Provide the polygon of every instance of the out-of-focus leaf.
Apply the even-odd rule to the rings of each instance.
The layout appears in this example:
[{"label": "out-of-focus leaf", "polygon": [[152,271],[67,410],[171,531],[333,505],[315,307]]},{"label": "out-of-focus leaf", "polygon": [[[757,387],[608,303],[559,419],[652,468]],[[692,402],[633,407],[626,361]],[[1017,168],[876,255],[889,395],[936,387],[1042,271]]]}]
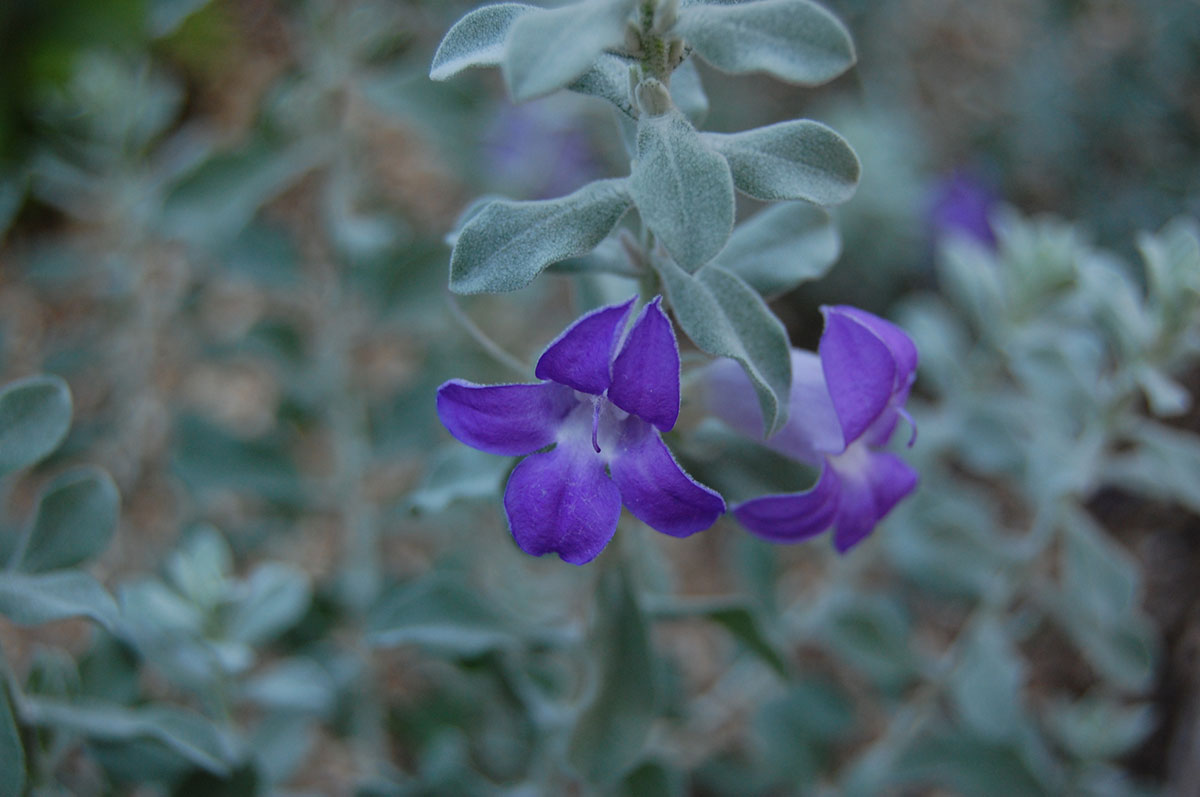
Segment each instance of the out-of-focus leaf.
[{"label": "out-of-focus leaf", "polygon": [[81,735],[89,739],[115,742],[148,739],[160,742],[192,764],[216,775],[228,774],[234,756],[233,741],[202,716],[179,708],[162,705],[134,709],[102,702],[68,703],[52,699],[29,696],[22,702],[22,718],[33,725]]},{"label": "out-of-focus leaf", "polygon": [[205,611],[212,610],[227,599],[230,575],[233,569],[233,554],[225,539],[215,527],[205,524],[190,531],[179,548],[168,557],[166,564],[167,572],[180,593],[194,605]]},{"label": "out-of-focus leaf", "polygon": [[808,203],[781,203],[765,209],[737,227],[725,247],[713,263],[735,274],[761,294],[769,296],[791,290],[806,281],[818,279],[828,271],[841,252],[841,240],[836,227],[826,212]]},{"label": "out-of-focus leaf", "polygon": [[32,465],[54,451],[66,436],[71,423],[72,403],[69,388],[61,378],[51,375],[39,375],[9,383],[0,392],[0,475]]},{"label": "out-of-focus leaf", "polygon": [[286,660],[246,680],[241,687],[241,697],[268,709],[292,713],[302,713],[324,716],[333,708],[337,695],[334,679],[326,669],[310,659],[296,658]]},{"label": "out-of-focus leaf", "polygon": [[703,617],[721,626],[764,663],[785,679],[790,678],[791,670],[784,655],[768,635],[757,613],[746,600],[735,598],[676,600],[652,604],[645,608],[654,618],[667,619],[691,617]]},{"label": "out-of-focus leaf", "polygon": [[656,701],[653,658],[645,620],[623,568],[608,567],[602,575],[596,594],[596,620],[592,639],[597,667],[597,687],[590,702],[580,713],[568,741],[567,756],[572,767],[590,784],[610,784],[616,781],[638,761],[655,715]]},{"label": "out-of-focus leaf", "polygon": [[295,467],[285,446],[276,438],[251,441],[237,439],[211,423],[188,415],[179,421],[173,459],[176,472],[193,489],[199,492],[225,490],[248,494],[287,504],[293,504],[301,500],[303,492]]},{"label": "out-of-focus leaf", "polygon": [[521,202],[497,200],[477,210],[458,233],[451,256],[450,287],[454,292],[465,294],[512,291],[525,287],[550,264],[589,253],[614,229],[632,202],[625,179],[607,179],[588,184],[568,196],[550,200]]},{"label": "out-of-focus leaf", "polygon": [[157,37],[168,36],[178,30],[188,18],[208,4],[209,0],[151,0],[149,11],[150,32]]},{"label": "out-of-focus leaf", "polygon": [[371,644],[382,647],[392,647],[405,644],[416,644],[464,656],[474,656],[494,649],[505,648],[513,644],[515,637],[500,615],[466,587],[447,578],[432,577],[395,588],[385,593],[369,613],[366,634]]},{"label": "out-of-focus leaf", "polygon": [[640,215],[678,264],[690,273],[710,260],[725,246],[733,227],[735,206],[734,185],[726,160],[706,143],[677,108],[657,116],[645,113],[639,118],[637,130],[637,156],[630,181],[630,187]]},{"label": "out-of-focus leaf", "polygon": [[1138,423],[1130,437],[1137,447],[1107,458],[1101,475],[1106,483],[1126,489],[1134,489],[1150,497],[1177,502],[1194,513],[1200,514],[1200,438],[1183,430],[1170,428],[1150,422]]},{"label": "out-of-focus leaf", "polygon": [[1155,727],[1155,712],[1153,706],[1145,703],[1127,704],[1098,696],[1089,696],[1075,702],[1059,701],[1052,705],[1047,715],[1048,726],[1058,741],[1076,756],[1083,759],[1103,759],[1121,756],[1143,741]]},{"label": "out-of-focus leaf", "polygon": [[828,748],[852,730],[855,721],[854,706],[846,695],[833,683],[820,678],[808,678],[793,685],[780,697],[764,704],[755,718],[755,725],[763,750],[763,770],[781,785],[811,787],[821,771]]},{"label": "out-of-focus leaf", "polygon": [[675,106],[698,128],[707,116],[710,104],[702,83],[699,71],[693,59],[687,59],[675,69],[671,76],[670,93]]},{"label": "out-of-focus leaf", "polygon": [[733,358],[742,365],[755,388],[764,420],[766,437],[786,424],[791,383],[790,346],[786,330],[757,293],[739,277],[717,266],[708,265],[692,276],[669,260],[657,264],[671,307],[682,329],[700,349],[713,355]]},{"label": "out-of-focus leaf", "polygon": [[902,755],[890,775],[889,787],[901,782],[935,783],[975,797],[1011,797],[1018,794],[1034,797],[1048,793],[1019,753],[1011,746],[993,744],[959,731],[946,731],[929,735],[916,742]]},{"label": "out-of-focus leaf", "polygon": [[530,11],[539,11],[537,7],[520,3],[498,3],[473,10],[457,21],[446,34],[435,53],[429,75],[431,79],[439,81],[450,79],[467,68],[500,65],[504,55],[506,37],[517,18]]},{"label": "out-of-focus leaf", "polygon": [[856,56],[850,35],[838,19],[817,4],[806,0],[759,0],[759,2],[723,5],[694,4],[681,10],[676,30],[696,49],[703,58],[719,70],[736,74],[764,70],[786,81],[803,85],[817,85],[833,79],[854,64]]},{"label": "out-of-focus leaf", "polygon": [[102,552],[107,546],[117,526],[120,498],[116,485],[108,474],[99,468],[87,466],[73,469],[57,477],[42,494],[25,553],[18,567],[25,572],[39,572],[74,566],[90,559]]},{"label": "out-of-focus leaf", "polygon": [[637,0],[585,0],[570,6],[521,15],[512,25],[504,47],[502,69],[511,94],[516,101],[525,101],[566,86],[585,73],[592,64],[605,50],[619,46],[624,41],[625,23]]},{"label": "out-of-focus leaf", "polygon": [[857,157],[850,145],[837,133],[823,124],[809,120],[793,120],[733,134],[705,133],[702,140],[727,159],[736,188],[749,196],[762,200],[803,200],[822,205],[835,205],[847,201],[853,194],[858,182],[861,168]]},{"label": "out-of-focus leaf", "polygon": [[1071,601],[1082,611],[1102,625],[1134,610],[1140,589],[1140,570],[1132,556],[1109,539],[1104,531],[1082,509],[1070,512],[1064,530],[1064,541],[1061,568],[1063,587]]},{"label": "out-of-focus leaf", "polygon": [[950,680],[950,693],[959,714],[968,726],[982,738],[997,741],[1012,738],[1019,730],[1022,718],[1020,689],[1024,678],[1023,664],[1000,625],[994,620],[986,620],[975,627],[961,644],[960,655]]},{"label": "out-of-focus leaf", "polygon": [[114,627],[118,614],[116,603],[104,588],[90,575],[77,571],[59,571],[50,573],[30,574],[11,572],[0,574],[0,612],[19,625],[37,625],[73,617],[89,617],[110,630]]},{"label": "out-of-focus leaf", "polygon": [[908,619],[896,603],[880,595],[865,594],[840,600],[832,607],[819,628],[819,633],[831,648],[848,662],[879,682],[889,687],[901,684],[910,678],[915,668],[914,656],[909,647],[910,636]]},{"label": "out-of-focus leaf", "polygon": [[307,574],[297,568],[282,562],[268,562],[259,566],[241,587],[243,593],[232,608],[227,628],[227,637],[256,647],[270,641],[293,626],[303,617],[311,602],[311,588]]},{"label": "out-of-focus leaf", "polygon": [[0,768],[0,795],[16,797],[24,793],[25,777],[25,754],[16,722],[6,683],[0,681],[0,760],[3,764]]},{"label": "out-of-focus leaf", "polygon": [[512,462],[476,450],[460,444],[455,443],[439,449],[433,454],[428,474],[419,488],[409,495],[408,504],[414,512],[434,514],[443,511],[452,503],[464,499],[495,497],[498,493],[504,476]]},{"label": "out-of-focus leaf", "polygon": [[683,797],[685,786],[684,779],[678,769],[656,761],[647,761],[634,769],[626,775],[616,792],[617,797]]}]

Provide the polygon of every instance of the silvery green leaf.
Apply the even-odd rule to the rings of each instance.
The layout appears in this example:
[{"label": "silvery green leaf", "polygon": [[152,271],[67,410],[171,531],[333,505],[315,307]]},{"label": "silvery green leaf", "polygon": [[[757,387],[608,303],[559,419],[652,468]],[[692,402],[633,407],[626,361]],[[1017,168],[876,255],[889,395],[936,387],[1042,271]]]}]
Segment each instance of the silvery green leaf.
[{"label": "silvery green leaf", "polygon": [[1023,664],[1001,626],[993,618],[982,622],[970,631],[961,644],[959,658],[950,677],[949,691],[959,715],[972,730],[984,738],[996,741],[1013,738],[1020,730],[1022,719],[1020,690],[1024,679]]},{"label": "silvery green leaf", "polygon": [[257,567],[241,587],[244,593],[233,607],[227,628],[227,638],[251,645],[260,645],[276,637],[296,624],[307,611],[311,601],[311,588],[308,577],[302,570],[282,562],[267,562]]},{"label": "silvery green leaf", "polygon": [[675,30],[708,62],[721,71],[737,74],[764,70],[786,81],[803,85],[817,85],[831,80],[852,66],[856,59],[853,43],[847,30],[834,15],[809,0],[759,0],[735,5],[694,5],[681,10]]},{"label": "silvery green leaf", "polygon": [[32,465],[45,457],[56,449],[65,437],[70,427],[72,404],[69,388],[61,378],[51,375],[38,375],[10,383],[0,390],[0,475]]},{"label": "silvery green leaf", "polygon": [[1154,707],[1147,703],[1127,704],[1096,695],[1089,695],[1075,702],[1059,701],[1052,705],[1046,716],[1048,728],[1065,748],[1080,759],[1094,759],[1113,758],[1124,754],[1142,742],[1154,728],[1156,723]]},{"label": "silvery green leaf", "polygon": [[939,282],[954,306],[968,317],[976,329],[983,330],[991,329],[993,320],[1007,317],[1007,298],[1000,274],[1000,267],[994,255],[980,244],[963,236],[949,236],[942,239],[938,251],[937,262]]},{"label": "silvery green leaf", "polygon": [[566,86],[584,74],[605,49],[619,47],[624,40],[626,22],[637,0],[585,0],[568,6],[520,16],[512,26],[504,46],[502,69],[511,94],[516,101],[525,101]]},{"label": "silvery green leaf", "polygon": [[1083,510],[1075,509],[1068,514],[1065,524],[1061,566],[1062,584],[1071,601],[1080,610],[1102,625],[1111,619],[1136,610],[1140,589],[1140,568],[1131,554],[1109,539],[1107,533]]},{"label": "silvery green leaf", "polygon": [[1161,325],[1168,329],[1187,322],[1187,311],[1200,295],[1200,228],[1193,219],[1182,217],[1171,222],[1155,235],[1143,235],[1139,237],[1138,246],[1145,264],[1150,294],[1154,298]]},{"label": "silvery green leaf", "polygon": [[1186,413],[1192,405],[1192,396],[1187,389],[1169,376],[1162,370],[1147,363],[1143,363],[1135,369],[1135,377],[1146,397],[1153,414],[1159,417],[1174,417]]},{"label": "silvery green leaf", "polygon": [[640,269],[631,262],[630,255],[622,244],[617,238],[609,237],[604,240],[591,252],[583,256],[562,261],[550,267],[551,271],[557,273],[582,274],[607,274],[630,278],[637,278],[642,275]]},{"label": "silvery green leaf", "polygon": [[762,295],[772,295],[786,292],[806,281],[818,279],[828,271],[841,252],[841,240],[836,227],[826,212],[808,203],[782,203],[764,209],[736,228],[725,248],[714,260],[714,264],[736,274]]},{"label": "silvery green leaf", "polygon": [[97,467],[79,467],[64,473],[51,482],[41,496],[25,553],[18,567],[25,572],[38,572],[70,567],[88,560],[102,552],[107,546],[117,525],[120,499],[116,485],[107,473]]},{"label": "silvery green leaf", "polygon": [[702,350],[715,356],[733,358],[742,365],[755,388],[764,420],[766,436],[770,436],[786,423],[791,382],[790,348],[786,330],[757,293],[739,277],[719,267],[708,265],[692,276],[668,260],[657,265],[672,309],[682,330]]},{"label": "silvery green leaf", "polygon": [[837,601],[823,619],[819,632],[830,647],[845,660],[878,682],[888,686],[903,684],[913,673],[916,666],[910,647],[910,621],[897,601],[877,594],[863,594],[844,597]]},{"label": "silvery green leaf", "polygon": [[504,460],[462,445],[456,444],[442,447],[432,454],[429,472],[419,488],[409,495],[408,505],[414,512],[430,514],[441,512],[454,502],[465,499],[497,496],[511,463]]},{"label": "silvery green leaf", "polygon": [[1194,513],[1200,514],[1200,437],[1185,431],[1149,422],[1138,424],[1129,436],[1136,446],[1132,451],[1115,455],[1105,461],[1103,475],[1105,483],[1127,489],[1134,489],[1147,496],[1177,502]]},{"label": "silvery green leaf", "polygon": [[724,158],[705,143],[695,129],[679,111],[673,110],[656,117],[645,114],[639,119],[637,133],[637,158],[632,167],[631,190],[641,216],[678,264],[690,273],[710,260],[723,248],[732,230],[735,210],[734,186],[729,167]]},{"label": "silvery green leaf", "polygon": [[646,623],[625,569],[609,567],[602,572],[595,599],[597,615],[592,636],[593,658],[598,664],[597,687],[590,702],[580,713],[568,741],[567,758],[571,765],[588,783],[601,785],[615,782],[638,761],[656,714],[655,668]]},{"label": "silvery green leaf", "polygon": [[607,53],[602,53],[588,70],[566,87],[570,90],[582,94],[598,97],[607,100],[627,116],[634,119],[637,114],[630,95],[630,64],[621,58]]},{"label": "silvery green leaf", "polygon": [[956,728],[946,728],[924,734],[904,749],[885,775],[885,782],[878,784],[880,788],[866,793],[877,794],[903,783],[936,784],[950,789],[951,793],[979,797],[1011,797],[1018,794],[1027,797],[1049,797],[1057,792],[1046,789],[1028,761],[1014,745],[990,742]]},{"label": "silvery green leaf", "polygon": [[1130,613],[1111,618],[1105,624],[1098,624],[1095,619],[1080,611],[1068,592],[1064,590],[1059,594],[1048,596],[1054,605],[1050,607],[1056,614],[1061,627],[1083,654],[1087,661],[1099,675],[1119,688],[1135,692],[1144,692],[1151,686],[1155,675],[1158,657],[1158,637],[1154,625],[1141,613]]},{"label": "silvery green leaf", "polygon": [[405,644],[417,644],[464,656],[474,656],[492,650],[510,646],[515,640],[499,615],[464,586],[449,579],[436,576],[398,587],[385,594],[369,613],[366,632],[369,643],[381,647],[392,647]]},{"label": "silvery green leaf", "polygon": [[228,590],[228,579],[233,570],[233,555],[226,540],[214,526],[204,525],[191,532],[180,547],[168,557],[165,567],[175,585],[182,594],[195,605],[205,610],[214,608],[225,600]]},{"label": "silvery green leaf", "polygon": [[700,126],[706,117],[710,107],[708,98],[702,84],[699,71],[694,60],[689,58],[682,62],[671,75],[670,92],[675,105],[696,127]]},{"label": "silvery green leaf", "polygon": [[499,3],[475,9],[458,20],[445,35],[438,47],[432,62],[429,77],[434,80],[443,81],[451,78],[467,68],[499,65],[503,59],[505,41],[514,22],[521,16],[531,11],[541,11],[537,7],[521,3]]},{"label": "silvery green leaf", "polygon": [[844,139],[829,127],[811,120],[793,120],[733,134],[706,133],[704,141],[727,158],[737,190],[760,200],[803,200],[822,205],[834,205],[847,201],[853,194],[860,176],[860,164],[854,151]]},{"label": "silvery green leaf", "polygon": [[12,704],[9,699],[8,684],[0,681],[0,762],[4,762],[0,769],[0,794],[14,796],[24,794],[25,776],[25,755],[19,731],[17,727]]},{"label": "silvery green leaf", "polygon": [[591,251],[614,229],[632,202],[625,179],[607,179],[588,184],[568,196],[550,200],[519,202],[499,199],[478,210],[459,232],[451,257],[450,289],[459,294],[512,291],[525,287],[550,264]]},{"label": "silvery green leaf", "polygon": [[120,742],[142,739],[160,743],[195,766],[219,776],[227,775],[234,757],[233,742],[208,720],[198,714],[171,706],[160,705],[132,708],[96,701],[69,703],[59,700],[30,696],[26,696],[22,703],[22,718],[32,725],[80,735],[95,741]]},{"label": "silvery green leaf", "polygon": [[241,686],[240,696],[265,708],[282,711],[326,715],[333,709],[337,695],[337,686],[328,670],[313,660],[306,658],[291,658],[278,663],[246,680]]},{"label": "silvery green leaf", "polygon": [[116,604],[108,592],[91,576],[81,571],[67,570],[48,573],[30,574],[11,572],[0,574],[0,612],[19,626],[37,625],[73,617],[89,617],[110,630],[119,616]]}]

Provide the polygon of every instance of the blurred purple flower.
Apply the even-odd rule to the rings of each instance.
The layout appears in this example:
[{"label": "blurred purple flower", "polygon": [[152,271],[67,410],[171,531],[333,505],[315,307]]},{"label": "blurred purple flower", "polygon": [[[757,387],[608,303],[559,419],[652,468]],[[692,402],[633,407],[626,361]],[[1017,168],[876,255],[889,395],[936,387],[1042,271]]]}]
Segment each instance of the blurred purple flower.
[{"label": "blurred purple flower", "polygon": [[[889,440],[897,424],[915,376],[918,354],[912,340],[900,328],[870,313],[848,306],[822,307],[826,322],[817,353],[792,349],[793,373],[788,423],[765,444],[786,455],[821,469],[817,483],[806,492],[763,496],[733,507],[734,516],[750,531],[773,542],[797,542],[813,537],[834,525],[833,545],[842,554],[867,537],[878,522],[917,485],[918,474],[897,456],[880,450]],[[705,376],[707,400],[713,413],[744,434],[761,439],[762,417],[751,383],[734,360],[713,362]]]},{"label": "blurred purple flower", "polygon": [[726,508],[719,494],[693,480],[679,466],[659,435],[675,426],[680,406],[680,359],[672,326],[657,298],[646,306],[617,350],[634,299],[586,314],[565,330],[543,353],[534,372],[542,383],[484,386],[453,379],[439,387],[436,406],[442,423],[460,441],[479,450],[500,455],[529,455],[511,472],[503,502],[513,536],[523,551],[536,556],[554,551],[569,563],[583,564],[595,558],[614,535],[623,502],[637,518],[664,534],[683,537],[710,527]]},{"label": "blurred purple flower", "polygon": [[551,99],[504,107],[498,112],[484,138],[483,153],[491,173],[502,191],[536,199],[550,198],[564,195],[600,176],[600,170],[592,143],[585,129],[578,124],[578,118],[567,110],[553,107],[555,100]]},{"label": "blurred purple flower", "polygon": [[959,171],[941,181],[934,187],[929,214],[929,221],[935,241],[950,233],[964,235],[994,249],[996,243],[996,237],[989,220],[990,214],[998,203],[998,198],[985,184],[967,172]]}]

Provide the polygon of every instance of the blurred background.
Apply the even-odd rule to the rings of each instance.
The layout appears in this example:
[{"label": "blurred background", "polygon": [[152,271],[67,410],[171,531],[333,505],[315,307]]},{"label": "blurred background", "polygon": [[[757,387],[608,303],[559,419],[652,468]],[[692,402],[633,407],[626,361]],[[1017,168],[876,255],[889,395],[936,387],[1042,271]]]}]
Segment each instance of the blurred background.
[{"label": "blurred background", "polygon": [[[550,198],[629,168],[610,110],[598,101],[566,93],[514,107],[494,69],[432,84],[427,69],[441,35],[474,4],[457,0],[8,0],[0,6],[0,372],[6,381],[44,371],[64,377],[74,397],[74,424],[63,448],[33,471],[7,480],[0,552],[10,552],[43,484],[70,463],[95,463],[111,473],[122,498],[119,532],[90,570],[119,598],[124,624],[112,635],[77,620],[29,629],[0,621],[0,648],[26,694],[186,707],[249,750],[206,768],[161,737],[113,738],[87,722],[36,722],[36,793],[323,794],[377,793],[880,794],[1200,794],[1200,567],[1198,414],[1186,396],[1200,386],[1193,305],[1122,350],[1131,316],[1195,294],[1195,275],[1154,297],[1150,260],[1186,262],[1192,244],[1182,226],[1150,242],[1140,234],[1200,212],[1200,5],[1192,0],[828,1],[855,35],[860,66],[818,91],[700,68],[712,107],[705,128],[726,132],[802,116],[829,123],[853,144],[865,165],[858,195],[835,213],[844,253],[828,276],[772,302],[798,346],[816,344],[822,302],[855,304],[906,322],[929,365],[917,386],[922,492],[853,557],[835,559],[824,540],[782,549],[753,541],[730,520],[686,542],[636,537],[656,653],[651,673],[618,672],[658,683],[658,721],[639,767],[597,787],[558,765],[566,706],[578,704],[596,662],[583,650],[595,573],[520,555],[511,544],[497,497],[510,463],[454,445],[434,414],[435,387],[450,377],[497,383],[518,378],[479,343],[480,331],[527,363],[590,301],[571,277],[551,275],[517,294],[448,300],[446,234],[472,197]],[[1045,505],[1036,489],[1082,460],[1113,465],[1072,481],[1066,525],[1089,528],[1074,561],[1069,532],[1021,559]],[[990,316],[961,280],[1027,263]],[[988,689],[1008,682],[1021,712],[999,731],[988,722],[1014,701]],[[1085,428],[1092,413],[1114,420],[1093,452]],[[1082,387],[1045,387],[1083,361]],[[1079,425],[1059,447],[1041,432]],[[677,444],[699,471],[706,454]],[[753,606],[702,603],[734,594]]]}]

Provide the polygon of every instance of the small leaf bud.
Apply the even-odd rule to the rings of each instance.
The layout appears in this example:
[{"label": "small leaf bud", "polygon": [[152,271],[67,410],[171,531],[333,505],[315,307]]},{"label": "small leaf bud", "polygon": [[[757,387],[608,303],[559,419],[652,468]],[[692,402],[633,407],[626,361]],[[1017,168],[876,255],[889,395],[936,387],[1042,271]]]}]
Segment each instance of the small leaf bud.
[{"label": "small leaf bud", "polygon": [[636,87],[636,96],[641,111],[651,116],[657,116],[667,113],[673,106],[670,94],[666,86],[660,81],[654,78],[646,78]]}]

